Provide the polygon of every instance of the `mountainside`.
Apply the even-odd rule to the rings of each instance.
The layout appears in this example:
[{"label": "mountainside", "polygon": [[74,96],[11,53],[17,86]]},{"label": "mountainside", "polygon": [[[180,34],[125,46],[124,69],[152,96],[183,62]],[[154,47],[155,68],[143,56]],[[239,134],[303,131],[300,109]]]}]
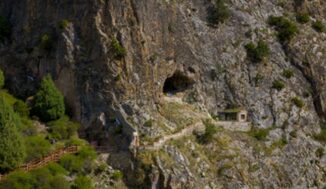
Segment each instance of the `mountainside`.
[{"label": "mountainside", "polygon": [[[107,160],[108,164],[123,172],[126,185],[131,188],[312,188],[322,188],[326,186],[326,154],[324,154],[326,138],[326,74],[326,35],[325,31],[326,17],[326,1],[322,0],[231,0],[227,1],[193,0],[87,0],[71,1],[1,0],[0,13],[10,26],[10,32],[0,44],[0,66],[6,76],[6,86],[12,94],[24,100],[35,94],[42,78],[49,73],[64,96],[69,114],[83,125],[79,134],[91,142],[114,149]],[[247,109],[251,132],[233,131],[221,126],[217,117],[223,110]],[[218,129],[210,142],[201,142],[201,136],[206,136],[204,129],[213,126]],[[225,19],[215,15],[224,7],[227,11]],[[136,132],[139,137],[139,145],[133,141]],[[302,21],[301,16],[309,21]]]}]

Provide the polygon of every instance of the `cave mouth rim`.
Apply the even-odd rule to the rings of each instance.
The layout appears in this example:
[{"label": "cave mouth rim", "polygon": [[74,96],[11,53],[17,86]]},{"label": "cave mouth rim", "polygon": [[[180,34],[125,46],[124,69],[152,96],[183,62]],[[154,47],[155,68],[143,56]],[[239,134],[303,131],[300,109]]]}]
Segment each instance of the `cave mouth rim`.
[{"label": "cave mouth rim", "polygon": [[162,90],[164,94],[172,94],[172,95],[177,93],[184,92],[192,88],[195,83],[195,81],[184,73],[178,70],[176,70],[171,76],[166,78],[164,81],[163,88]]}]

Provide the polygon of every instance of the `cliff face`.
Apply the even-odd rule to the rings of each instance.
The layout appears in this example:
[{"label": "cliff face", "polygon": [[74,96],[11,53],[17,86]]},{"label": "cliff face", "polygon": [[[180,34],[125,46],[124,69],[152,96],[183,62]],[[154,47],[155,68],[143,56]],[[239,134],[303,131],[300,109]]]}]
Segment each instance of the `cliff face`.
[{"label": "cliff face", "polygon": [[[209,10],[214,4],[207,0],[176,1],[140,0],[107,0],[51,1],[1,0],[0,5],[1,14],[9,20],[12,26],[11,37],[0,46],[0,63],[8,78],[7,85],[14,94],[24,98],[33,95],[40,79],[47,73],[51,73],[60,89],[64,93],[70,112],[74,118],[81,121],[86,128],[110,127],[112,119],[117,117],[124,123],[138,129],[141,134],[141,140],[160,137],[203,118],[202,113],[207,118],[230,106],[241,106],[248,110],[251,123],[256,128],[269,128],[269,134],[265,142],[256,142],[246,135],[221,131],[218,138],[228,138],[227,147],[205,146],[197,147],[193,138],[187,139],[189,143],[183,145],[167,144],[161,154],[156,154],[152,165],[158,170],[159,180],[152,178],[154,185],[170,186],[174,188],[200,188],[206,187],[216,188],[220,185],[228,188],[271,187],[321,187],[325,178],[322,162],[326,157],[316,157],[315,149],[323,147],[311,137],[320,131],[319,123],[326,118],[326,101],[325,80],[326,58],[325,33],[318,33],[309,24],[298,24],[300,32],[285,46],[278,41],[274,29],[266,23],[270,15],[288,15],[289,19],[295,21],[295,11],[306,10],[315,19],[322,20],[325,24],[326,6],[324,1],[308,1],[298,5],[291,1],[243,0],[231,0],[227,3],[231,11],[231,16],[228,21],[215,27],[209,26],[207,19]],[[270,49],[268,60],[262,63],[252,63],[248,58],[244,46],[251,41],[256,42],[260,39],[266,41]],[[171,93],[175,90],[181,91],[183,102],[179,104],[164,97],[163,92]],[[116,50],[112,44],[115,39],[126,49],[126,55],[120,59],[116,57]],[[261,148],[269,147],[282,139],[286,140],[286,144],[273,149],[271,153],[260,152]],[[196,153],[205,154],[196,158],[196,164],[189,164],[190,155],[186,153],[188,147]],[[275,80],[284,82],[285,88],[280,91],[271,88]],[[302,109],[293,104],[293,98],[299,99],[305,104]],[[293,77],[287,79],[282,75],[286,69],[294,72]],[[207,149],[222,154],[219,158],[209,155]],[[165,156],[171,162],[177,166],[162,165]],[[44,49],[44,36],[49,37],[51,44]],[[199,175],[204,171],[207,175]]]}]

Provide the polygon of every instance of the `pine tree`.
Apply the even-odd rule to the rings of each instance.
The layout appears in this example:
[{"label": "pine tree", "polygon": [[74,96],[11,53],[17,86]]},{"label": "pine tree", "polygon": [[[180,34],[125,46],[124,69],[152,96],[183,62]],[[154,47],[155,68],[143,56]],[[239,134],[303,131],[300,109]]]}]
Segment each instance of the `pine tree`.
[{"label": "pine tree", "polygon": [[65,112],[64,98],[60,91],[57,89],[50,75],[48,75],[41,81],[41,86],[39,90],[35,96],[35,103],[33,108],[33,112],[34,114],[39,116],[43,121],[48,121],[55,120],[63,116]]},{"label": "pine tree", "polygon": [[22,163],[25,157],[25,149],[22,137],[18,130],[20,123],[19,117],[15,114],[11,106],[5,101],[3,97],[0,97],[0,171],[3,172],[14,169]]}]

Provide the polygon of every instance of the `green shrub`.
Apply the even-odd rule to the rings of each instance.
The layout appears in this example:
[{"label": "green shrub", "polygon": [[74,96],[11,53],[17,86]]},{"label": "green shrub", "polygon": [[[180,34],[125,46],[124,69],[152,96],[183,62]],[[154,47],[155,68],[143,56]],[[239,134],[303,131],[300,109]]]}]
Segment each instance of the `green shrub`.
[{"label": "green shrub", "polygon": [[153,121],[154,120],[150,119],[148,120],[144,123],[144,127],[152,127],[153,125]]},{"label": "green shrub", "polygon": [[294,76],[294,74],[293,70],[289,69],[285,69],[285,71],[284,69],[282,74],[284,77],[289,79]]},{"label": "green shrub", "polygon": [[94,149],[89,146],[85,146],[75,155],[67,155],[61,158],[60,163],[60,165],[70,172],[81,173],[88,173],[92,171],[95,167],[94,166],[94,161],[97,155]]},{"label": "green shrub", "polygon": [[41,36],[40,43],[40,47],[45,50],[48,51],[52,50],[54,41],[53,42],[53,38],[50,35],[46,34],[45,34]]},{"label": "green shrub", "polygon": [[6,179],[0,183],[0,188],[5,189],[34,189],[35,183],[37,182],[34,177],[30,174],[26,172],[20,171],[16,171],[11,173],[10,173]]},{"label": "green shrub", "polygon": [[305,104],[304,103],[300,98],[296,97],[295,97],[291,99],[292,103],[299,108],[303,108]]},{"label": "green shrub", "polygon": [[92,185],[92,181],[89,177],[85,176],[80,176],[78,177],[74,180],[74,184],[72,188],[75,189],[93,189],[94,187]]},{"label": "green shrub", "polygon": [[278,37],[281,43],[285,43],[291,40],[295,35],[295,34],[299,32],[299,31],[296,25],[287,19],[281,16],[281,17],[270,16],[269,19],[269,23],[270,25],[275,27],[275,28],[278,32]]},{"label": "green shrub", "polygon": [[264,41],[260,40],[259,41],[256,47],[253,43],[250,43],[245,46],[245,49],[246,47],[248,57],[254,62],[259,62],[263,61],[264,58],[268,57],[269,53],[269,48],[268,46]]},{"label": "green shrub", "polygon": [[51,188],[52,189],[69,189],[71,188],[70,184],[63,176],[59,175],[58,175],[56,176],[55,176],[51,179],[49,184]]},{"label": "green shrub", "polygon": [[26,103],[20,100],[18,100],[14,103],[13,107],[15,112],[19,114],[22,117],[28,117],[29,115],[29,108]]},{"label": "green shrub", "polygon": [[51,174],[55,176],[56,175],[67,175],[67,171],[60,165],[56,163],[51,163],[47,165],[47,169],[49,170]]},{"label": "green shrub", "polygon": [[0,97],[0,172],[11,170],[15,168],[20,165],[23,161],[25,157],[25,149],[22,137],[20,133],[19,134],[18,129],[21,123],[19,119],[14,112],[11,106],[6,103],[1,95]]},{"label": "green shrub", "polygon": [[326,142],[326,123],[322,122],[320,124],[320,129],[321,129],[320,133],[316,134],[314,137],[315,139],[322,142]]},{"label": "green shrub", "polygon": [[63,29],[67,28],[70,22],[68,21],[70,20],[64,19],[62,20],[58,23],[59,28],[63,30]]},{"label": "green shrub", "polygon": [[208,22],[213,25],[216,25],[225,22],[230,16],[230,11],[228,7],[225,2],[225,0],[215,0],[215,4],[214,8],[209,9],[208,14]]},{"label": "green shrub", "polygon": [[318,20],[312,23],[312,25],[313,29],[318,32],[323,32],[325,30],[325,26],[323,24],[320,20]]},{"label": "green shrub", "polygon": [[2,89],[4,87],[5,83],[5,77],[3,72],[0,68],[0,89]]},{"label": "green shrub", "polygon": [[321,148],[318,148],[315,152],[316,157],[321,158],[324,154],[324,149],[320,147]]},{"label": "green shrub", "polygon": [[26,159],[27,162],[38,159],[44,157],[50,153],[51,149],[51,145],[48,140],[47,140],[42,136],[29,136],[31,137],[26,137],[25,141],[26,149],[27,156]]},{"label": "green shrub", "polygon": [[260,141],[265,140],[267,137],[269,133],[269,129],[255,129],[251,131],[250,134],[250,135]]},{"label": "green shrub", "polygon": [[113,55],[115,59],[119,60],[125,57],[126,53],[126,49],[122,46],[121,45],[119,41],[115,38],[113,38],[111,44],[111,46],[113,50]]},{"label": "green shrub", "polygon": [[0,42],[5,42],[3,41],[11,35],[11,28],[10,24],[6,18],[0,15]]},{"label": "green shrub", "polygon": [[118,170],[118,171],[113,172],[112,177],[113,180],[117,181],[122,179],[123,177],[123,173],[122,172]]},{"label": "green shrub", "polygon": [[75,136],[79,127],[79,124],[75,122],[70,121],[68,117],[66,116],[64,116],[59,119],[54,121],[48,122],[49,130],[50,133],[49,138],[59,140],[68,139],[72,137],[74,134]]},{"label": "green shrub", "polygon": [[205,131],[203,135],[199,136],[199,142],[204,143],[202,144],[207,144],[212,142],[214,140],[214,136],[217,132],[216,126],[210,122],[208,121],[204,121],[205,127]]},{"label": "green shrub", "polygon": [[307,23],[310,21],[310,17],[308,13],[297,13],[296,18],[297,21],[302,24]]},{"label": "green shrub", "polygon": [[33,109],[32,110],[34,114],[39,116],[43,121],[48,121],[55,120],[63,116],[65,112],[65,109],[64,98],[60,92],[56,87],[50,75],[46,75],[48,76],[44,77],[41,83],[41,86],[39,90],[35,96],[35,100]]},{"label": "green shrub", "polygon": [[272,89],[273,88],[277,90],[280,91],[285,88],[285,84],[281,81],[279,80],[275,80],[272,85]]}]

